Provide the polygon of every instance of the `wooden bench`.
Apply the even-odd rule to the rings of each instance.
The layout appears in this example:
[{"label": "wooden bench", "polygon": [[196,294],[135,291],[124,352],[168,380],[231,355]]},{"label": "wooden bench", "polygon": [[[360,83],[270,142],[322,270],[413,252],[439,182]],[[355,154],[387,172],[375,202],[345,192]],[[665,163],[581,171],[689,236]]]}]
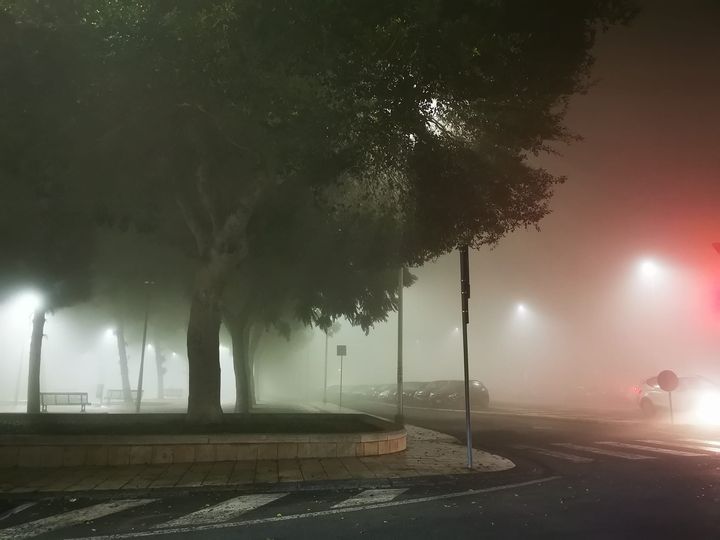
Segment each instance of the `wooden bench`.
[{"label": "wooden bench", "polygon": [[[124,394],[122,389],[107,389],[105,400],[107,404],[109,404],[114,401],[124,401]],[[135,402],[137,399],[137,390],[131,390],[132,401]]]},{"label": "wooden bench", "polygon": [[42,412],[47,412],[47,407],[51,405],[55,405],[59,406],[64,405],[79,405],[81,408],[81,412],[85,412],[87,404],[89,406],[88,396],[88,392],[41,392],[40,395]]},{"label": "wooden bench", "polygon": [[168,388],[164,389],[163,396],[165,399],[183,399],[185,396],[185,391],[181,388]]}]

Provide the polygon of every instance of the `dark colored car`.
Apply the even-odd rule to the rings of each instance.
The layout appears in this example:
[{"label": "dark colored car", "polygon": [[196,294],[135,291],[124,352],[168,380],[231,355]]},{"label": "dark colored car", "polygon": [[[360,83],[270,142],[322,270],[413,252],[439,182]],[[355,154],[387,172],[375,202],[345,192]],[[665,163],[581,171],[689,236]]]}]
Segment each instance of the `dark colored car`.
[{"label": "dark colored car", "polygon": [[423,382],[408,381],[403,383],[403,400],[405,404],[409,405],[413,405],[415,402],[415,395],[417,391],[422,389],[427,383]]},{"label": "dark colored car", "polygon": [[414,393],[413,399],[416,405],[421,406],[431,406],[431,396],[434,396],[444,385],[451,381],[432,381],[425,384]]},{"label": "dark colored car", "polygon": [[[446,381],[438,389],[431,392],[428,398],[430,405],[437,407],[456,409],[461,409],[465,407],[464,396],[464,381]],[[480,381],[474,380],[469,381],[470,401],[470,405],[471,409],[483,409],[489,407],[489,393],[486,387]]]}]

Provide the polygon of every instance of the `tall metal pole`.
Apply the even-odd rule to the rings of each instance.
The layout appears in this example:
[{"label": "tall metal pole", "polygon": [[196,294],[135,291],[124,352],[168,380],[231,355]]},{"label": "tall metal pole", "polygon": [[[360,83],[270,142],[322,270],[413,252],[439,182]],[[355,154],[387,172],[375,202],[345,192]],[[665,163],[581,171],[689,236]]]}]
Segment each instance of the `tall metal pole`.
[{"label": "tall metal pole", "polygon": [[[146,294],[146,299],[144,323],[142,343],[140,367],[139,372],[137,389],[136,408],[136,413],[140,413],[141,403],[143,388],[144,362],[146,349],[147,335],[149,312],[149,289]],[[145,284],[147,288],[154,283],[150,281],[146,281]]]},{"label": "tall metal pole", "polygon": [[395,421],[399,424],[404,425],[403,394],[403,305],[404,269],[402,266],[399,271],[398,284],[398,341],[397,364],[397,411]]},{"label": "tall metal pole", "polygon": [[470,408],[469,379],[468,351],[467,334],[467,325],[469,321],[469,315],[468,300],[470,296],[470,284],[468,247],[467,245],[460,248],[461,289],[462,327],[463,339],[464,384],[465,396],[466,434],[467,448],[467,467],[471,469],[473,467],[472,452],[472,438]]},{"label": "tall metal pole", "polygon": [[328,334],[326,329],[325,332],[325,356],[324,361],[325,365],[324,376],[324,384],[323,399],[323,403],[327,403],[327,385],[328,363]]},{"label": "tall metal pole", "polygon": [[340,378],[339,399],[339,408],[342,409],[342,402],[343,380],[343,366],[344,354],[339,357],[341,358],[340,365]]}]

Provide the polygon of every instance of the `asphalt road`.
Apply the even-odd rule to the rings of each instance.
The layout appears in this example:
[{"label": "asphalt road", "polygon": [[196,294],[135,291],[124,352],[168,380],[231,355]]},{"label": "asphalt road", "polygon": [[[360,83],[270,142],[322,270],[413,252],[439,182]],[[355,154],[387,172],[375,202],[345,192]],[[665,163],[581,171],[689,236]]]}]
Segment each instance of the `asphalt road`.
[{"label": "asphalt road", "polygon": [[[61,498],[29,502],[31,506],[23,507],[16,501],[7,516],[0,516],[0,540],[26,538],[276,538],[603,538],[719,538],[720,534],[720,432],[689,428],[598,418],[538,417],[524,411],[473,414],[473,446],[511,458],[518,466],[512,471],[376,491],[360,489],[244,495],[208,492],[167,494],[161,497],[90,499]],[[465,421],[461,412],[405,409],[408,422],[463,437]],[[394,408],[384,404],[353,403],[357,407],[379,415],[391,415]]]}]

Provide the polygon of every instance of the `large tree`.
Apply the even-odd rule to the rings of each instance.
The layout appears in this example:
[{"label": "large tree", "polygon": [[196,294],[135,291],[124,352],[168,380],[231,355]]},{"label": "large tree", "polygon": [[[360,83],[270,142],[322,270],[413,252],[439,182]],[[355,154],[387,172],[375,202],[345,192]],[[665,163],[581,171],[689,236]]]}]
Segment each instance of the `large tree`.
[{"label": "large tree", "polygon": [[224,290],[230,281],[249,266],[263,238],[255,224],[273,228],[272,199],[294,193],[311,194],[317,214],[354,216],[359,225],[387,209],[391,226],[368,238],[362,249],[371,254],[377,247],[378,263],[386,269],[423,262],[461,245],[491,243],[517,227],[536,224],[547,212],[553,187],[560,179],[528,163],[528,156],[547,150],[550,143],[571,138],[562,124],[568,97],[585,88],[596,30],[627,19],[632,14],[623,0],[530,2],[521,0],[456,2],[445,0],[343,2],[239,0],[209,3],[197,0],[117,2],[113,0],[88,0],[71,3],[80,32],[90,32],[98,41],[94,51],[102,63],[93,73],[96,133],[87,170],[95,180],[87,196],[107,201],[102,216],[108,224],[129,219],[164,239],[192,249],[198,263],[191,303],[187,340],[190,375],[189,415],[193,420],[220,420],[218,340]]},{"label": "large tree", "polygon": [[77,87],[86,72],[83,54],[78,48],[83,41],[83,32],[69,39],[42,25],[20,25],[5,5],[0,3],[0,77],[3,83],[0,89],[0,215],[0,279],[4,288],[15,289],[24,287],[34,290],[39,297],[32,320],[27,399],[27,413],[40,413],[40,378],[43,336],[47,313],[83,300],[90,295],[90,265],[94,251],[94,239],[90,213],[73,191],[73,156],[77,155],[78,133],[83,129],[78,119],[82,114],[82,105],[77,102]]},{"label": "large tree", "polygon": [[[389,312],[397,309],[398,269],[388,268],[388,262],[395,257],[398,248],[396,235],[388,234],[389,217],[381,214],[367,215],[362,223],[353,215],[319,212],[312,197],[303,203],[301,194],[295,194],[285,200],[274,200],[274,209],[263,214],[274,217],[271,223],[254,222],[250,233],[256,239],[255,248],[239,271],[234,274],[223,300],[223,320],[232,337],[236,387],[236,412],[247,412],[254,401],[253,376],[254,353],[264,333],[271,325],[284,336],[297,321],[327,330],[337,318],[343,317],[367,331],[377,322],[385,320]],[[410,286],[415,278],[407,273],[405,285]],[[373,238],[372,249],[368,249],[368,238]],[[384,251],[377,243],[385,241]]]}]

